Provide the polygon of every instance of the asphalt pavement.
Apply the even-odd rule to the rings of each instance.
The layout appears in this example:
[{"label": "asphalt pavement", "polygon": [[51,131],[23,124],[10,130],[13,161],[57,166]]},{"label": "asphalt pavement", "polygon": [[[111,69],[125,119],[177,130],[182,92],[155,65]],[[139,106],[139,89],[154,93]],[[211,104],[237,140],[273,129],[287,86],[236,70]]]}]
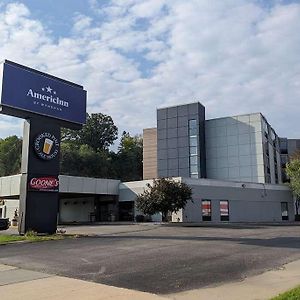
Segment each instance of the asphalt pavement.
[{"label": "asphalt pavement", "polygon": [[238,224],[223,226],[163,226],[150,224],[145,226],[141,225],[66,227],[68,232],[84,234],[85,231],[89,236],[73,239],[34,243],[15,244],[0,246],[0,263],[20,267],[24,269],[69,277],[158,294],[166,294],[218,285],[222,283],[241,280],[249,276],[259,274],[271,269],[278,268],[288,262],[300,259],[300,226],[279,226]]}]

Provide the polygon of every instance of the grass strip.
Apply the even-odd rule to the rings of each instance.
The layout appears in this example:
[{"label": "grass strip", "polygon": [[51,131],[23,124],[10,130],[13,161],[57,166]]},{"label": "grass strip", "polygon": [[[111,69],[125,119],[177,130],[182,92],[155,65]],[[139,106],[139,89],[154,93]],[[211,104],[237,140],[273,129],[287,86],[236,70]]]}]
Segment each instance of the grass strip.
[{"label": "grass strip", "polygon": [[300,286],[298,287],[297,287],[284,293],[277,296],[271,299],[272,300],[300,300]]},{"label": "grass strip", "polygon": [[25,241],[36,242],[43,241],[56,240],[60,240],[66,238],[66,236],[60,235],[47,235],[43,236],[35,235],[26,235],[22,236],[16,235],[2,235],[1,233],[0,238],[0,245],[14,242]]}]

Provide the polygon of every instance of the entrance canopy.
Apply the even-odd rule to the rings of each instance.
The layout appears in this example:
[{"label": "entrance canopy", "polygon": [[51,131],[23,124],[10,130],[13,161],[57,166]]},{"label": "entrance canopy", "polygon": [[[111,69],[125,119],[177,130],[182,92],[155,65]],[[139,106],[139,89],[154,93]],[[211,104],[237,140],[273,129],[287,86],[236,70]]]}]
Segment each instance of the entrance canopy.
[{"label": "entrance canopy", "polygon": [[[59,175],[59,192],[62,193],[87,194],[115,195],[119,195],[119,188],[120,180],[105,179],[95,178],[77,177],[73,176]],[[20,190],[21,174],[17,175],[4,177],[0,177],[0,198],[18,198],[20,194]]]}]

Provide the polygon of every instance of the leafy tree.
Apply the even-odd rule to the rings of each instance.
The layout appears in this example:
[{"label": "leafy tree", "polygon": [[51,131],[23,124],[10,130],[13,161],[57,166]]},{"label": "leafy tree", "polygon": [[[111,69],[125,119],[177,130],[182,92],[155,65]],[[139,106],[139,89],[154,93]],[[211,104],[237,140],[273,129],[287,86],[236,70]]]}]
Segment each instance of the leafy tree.
[{"label": "leafy tree", "polygon": [[286,168],[287,175],[289,176],[290,180],[290,186],[296,198],[295,204],[296,208],[296,215],[298,220],[299,218],[300,196],[300,150],[293,155],[291,156],[290,161],[287,165]]},{"label": "leafy tree", "polygon": [[105,177],[119,179],[125,181],[142,179],[142,168],[143,144],[141,136],[131,136],[128,132],[123,132],[118,149],[117,153],[109,152],[109,147],[117,138],[118,130],[110,116],[99,113],[97,114],[87,114],[87,122],[80,131],[65,129],[62,130],[61,169],[61,174],[69,174],[83,176]]},{"label": "leafy tree", "polygon": [[187,184],[180,182],[167,178],[161,178],[153,181],[153,185],[147,184],[147,188],[143,193],[138,195],[136,203],[137,208],[143,213],[153,215],[153,214],[161,212],[164,220],[166,219],[168,212],[175,213],[180,209],[184,208],[188,200],[192,200],[192,190]]},{"label": "leafy tree", "polygon": [[86,123],[81,130],[75,131],[77,130],[63,129],[62,132],[62,141],[69,142],[74,142],[79,145],[83,145],[85,144],[91,147],[94,151],[99,152],[108,149],[113,143],[117,138],[118,134],[118,130],[110,116],[100,113],[94,113],[92,114],[87,114],[87,119]]},{"label": "leafy tree", "polygon": [[77,176],[90,177],[115,178],[115,174],[112,165],[110,154],[108,151],[99,151],[97,152],[87,145],[75,145],[73,142],[61,143],[61,163],[60,172],[61,174]]},{"label": "leafy tree", "polygon": [[22,144],[22,140],[16,136],[11,136],[4,139],[0,139],[0,176],[5,176],[12,175],[20,173],[21,163]]},{"label": "leafy tree", "polygon": [[124,131],[121,138],[120,143],[116,157],[115,162],[115,168],[118,174],[120,179],[124,181],[137,180],[141,180],[143,171],[143,142],[142,137],[138,135],[132,136],[127,132]]}]

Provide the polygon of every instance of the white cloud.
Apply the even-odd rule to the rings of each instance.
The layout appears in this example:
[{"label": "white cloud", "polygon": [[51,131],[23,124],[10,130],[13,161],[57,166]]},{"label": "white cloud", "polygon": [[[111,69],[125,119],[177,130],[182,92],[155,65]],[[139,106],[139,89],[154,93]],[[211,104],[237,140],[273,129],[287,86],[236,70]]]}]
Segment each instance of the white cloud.
[{"label": "white cloud", "polygon": [[[88,109],[93,112],[100,111],[111,115],[120,129],[141,132],[142,127],[155,126],[155,107],[170,105],[198,100],[206,106],[207,117],[215,117],[260,111],[265,115],[279,134],[294,137],[300,137],[298,121],[300,89],[300,3],[284,4],[280,2],[271,7],[260,6],[258,1],[238,0],[211,1],[203,0],[178,1],[148,0],[112,1],[104,6],[102,1],[91,2],[96,15],[90,16],[75,13],[73,30],[68,37],[54,39],[41,20],[34,19],[25,5],[18,3],[0,7],[0,59],[7,58],[28,65],[81,84],[88,90]],[[2,125],[1,132],[8,130]]]},{"label": "white cloud", "polygon": [[21,135],[22,137],[23,128],[23,124],[22,120],[7,116],[1,115],[0,122],[0,139],[2,138],[6,138],[7,136],[16,135],[20,137]]},{"label": "white cloud", "polygon": [[78,32],[82,31],[91,26],[92,19],[91,18],[84,15],[78,14],[77,14],[74,19],[75,20],[74,29],[75,33]]}]

